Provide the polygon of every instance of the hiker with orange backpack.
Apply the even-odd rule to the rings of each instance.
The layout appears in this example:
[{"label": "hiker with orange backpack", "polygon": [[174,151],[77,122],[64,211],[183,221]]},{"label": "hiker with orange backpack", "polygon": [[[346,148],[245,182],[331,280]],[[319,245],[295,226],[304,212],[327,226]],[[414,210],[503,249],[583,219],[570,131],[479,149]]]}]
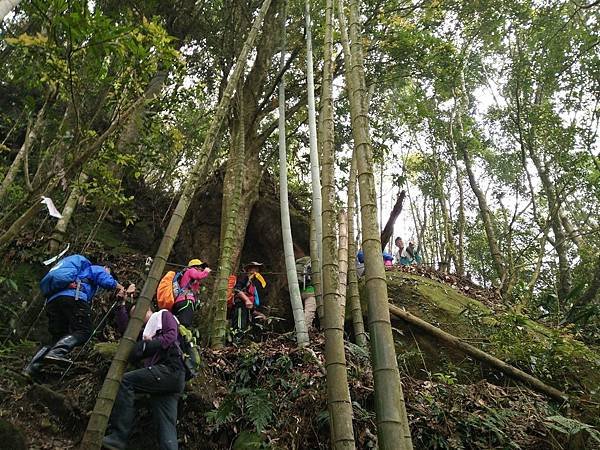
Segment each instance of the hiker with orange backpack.
[{"label": "hiker with orange backpack", "polygon": [[198,301],[197,296],[201,287],[200,281],[209,276],[211,270],[207,265],[199,259],[192,259],[184,270],[177,273],[173,271],[167,272],[160,281],[157,290],[157,301],[159,309],[165,309],[171,311],[179,321],[179,323],[187,327],[191,327],[193,319],[193,312]]},{"label": "hiker with orange backpack", "polygon": [[228,302],[232,308],[236,301],[242,301],[245,307],[251,314],[254,319],[265,320],[266,316],[258,309],[261,305],[259,294],[255,283],[259,283],[262,288],[266,288],[266,282],[260,271],[264,264],[254,261],[244,265],[244,274],[237,278],[233,290],[233,294]]},{"label": "hiker with orange backpack", "polygon": [[188,328],[192,326],[194,311],[199,300],[197,299],[201,285],[201,281],[209,276],[211,271],[207,264],[199,259],[193,259],[188,262],[187,268],[182,272],[180,277],[177,281],[179,285],[179,289],[175,294],[174,302],[171,311],[179,321],[179,323]]}]

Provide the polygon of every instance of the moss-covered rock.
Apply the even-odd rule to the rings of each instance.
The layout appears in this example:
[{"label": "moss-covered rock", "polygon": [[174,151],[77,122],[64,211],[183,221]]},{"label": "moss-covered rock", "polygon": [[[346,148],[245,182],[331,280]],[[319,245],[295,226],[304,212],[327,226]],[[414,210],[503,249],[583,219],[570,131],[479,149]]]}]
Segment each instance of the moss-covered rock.
[{"label": "moss-covered rock", "polygon": [[[580,398],[584,400],[586,418],[600,418],[600,350],[587,346],[563,330],[553,329],[503,307],[492,308],[463,294],[451,286],[432,279],[409,273],[391,271],[386,272],[390,302],[405,309],[418,317],[515,366],[566,392],[575,399]],[[459,382],[472,382],[484,377],[498,384],[511,383],[503,374],[482,366],[454,349],[444,348],[433,338],[399,320],[393,318],[393,324],[397,332],[397,347],[399,366],[412,375],[426,379],[452,379]],[[366,287],[361,285],[361,300],[366,313]]]}]

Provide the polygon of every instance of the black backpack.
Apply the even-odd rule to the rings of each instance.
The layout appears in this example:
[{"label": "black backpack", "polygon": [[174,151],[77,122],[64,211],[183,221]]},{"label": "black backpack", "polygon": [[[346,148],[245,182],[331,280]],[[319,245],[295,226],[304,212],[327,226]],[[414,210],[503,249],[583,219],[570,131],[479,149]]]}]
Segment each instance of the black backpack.
[{"label": "black backpack", "polygon": [[305,289],[312,284],[312,275],[311,260],[310,256],[306,256],[296,260],[296,270],[299,284],[301,289]]}]

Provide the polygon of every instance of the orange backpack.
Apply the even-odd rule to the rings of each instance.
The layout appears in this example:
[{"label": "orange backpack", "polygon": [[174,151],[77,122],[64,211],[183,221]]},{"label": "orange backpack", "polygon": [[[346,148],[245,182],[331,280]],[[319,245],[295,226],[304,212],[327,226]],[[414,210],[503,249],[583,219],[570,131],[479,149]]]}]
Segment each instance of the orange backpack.
[{"label": "orange backpack", "polygon": [[234,288],[237,281],[237,277],[234,275],[232,275],[228,277],[227,293],[227,307],[230,308],[233,306],[234,302]]},{"label": "orange backpack", "polygon": [[176,272],[172,271],[168,271],[163,277],[160,281],[157,290],[156,296],[159,309],[166,309],[170,311],[174,305],[175,299],[174,288],[174,284],[177,283],[176,278]]}]

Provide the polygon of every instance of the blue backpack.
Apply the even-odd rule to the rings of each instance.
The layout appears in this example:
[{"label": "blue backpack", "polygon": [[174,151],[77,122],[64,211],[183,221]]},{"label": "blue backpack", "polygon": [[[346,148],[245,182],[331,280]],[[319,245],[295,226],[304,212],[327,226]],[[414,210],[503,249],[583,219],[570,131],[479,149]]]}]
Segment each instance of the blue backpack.
[{"label": "blue backpack", "polygon": [[68,289],[71,284],[75,282],[82,281],[83,276],[91,266],[91,262],[82,255],[75,254],[67,257],[61,260],[55,265],[50,270],[40,281],[40,289],[44,296],[47,298],[63,290]]}]

